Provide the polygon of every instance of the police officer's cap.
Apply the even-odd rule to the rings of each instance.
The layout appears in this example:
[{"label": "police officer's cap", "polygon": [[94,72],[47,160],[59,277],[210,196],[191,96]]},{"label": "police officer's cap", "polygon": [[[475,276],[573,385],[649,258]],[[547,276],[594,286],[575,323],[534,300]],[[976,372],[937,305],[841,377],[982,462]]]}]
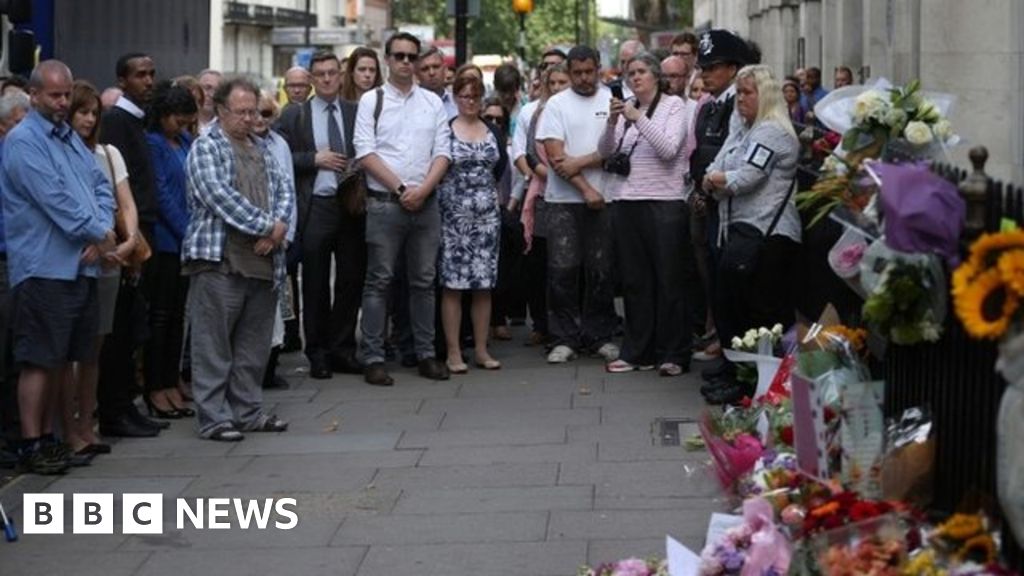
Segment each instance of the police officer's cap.
[{"label": "police officer's cap", "polygon": [[721,29],[713,29],[703,33],[699,39],[698,52],[698,65],[703,69],[717,63],[731,63],[741,67],[751,62],[751,55],[749,47],[745,40],[728,31]]}]

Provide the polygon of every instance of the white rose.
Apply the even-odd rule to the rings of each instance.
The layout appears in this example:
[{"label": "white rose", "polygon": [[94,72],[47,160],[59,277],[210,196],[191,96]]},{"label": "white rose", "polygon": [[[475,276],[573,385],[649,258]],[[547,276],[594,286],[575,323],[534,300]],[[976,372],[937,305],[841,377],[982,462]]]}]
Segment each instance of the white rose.
[{"label": "white rose", "polygon": [[862,123],[867,120],[875,117],[888,106],[886,101],[881,93],[876,90],[868,90],[857,97],[854,104],[854,118],[857,123]]},{"label": "white rose", "polygon": [[777,337],[781,337],[783,333],[783,327],[780,323],[776,323],[772,328],[771,333]]},{"label": "white rose", "polygon": [[761,326],[758,330],[758,338],[760,338],[771,335],[771,332],[767,329]]},{"label": "white rose", "polygon": [[904,131],[904,136],[911,144],[920,146],[930,143],[933,139],[933,135],[931,129],[926,123],[918,121],[910,121],[907,125]]},{"label": "white rose", "polygon": [[749,333],[744,336],[743,343],[745,348],[749,349],[753,349],[756,345],[756,337],[751,335]]},{"label": "white rose", "polygon": [[743,341],[738,336],[734,336],[731,341],[732,350],[733,349],[739,349],[743,346]]},{"label": "white rose", "polygon": [[935,136],[942,141],[947,141],[953,136],[953,132],[951,124],[947,119],[941,119],[932,126],[932,130]]}]

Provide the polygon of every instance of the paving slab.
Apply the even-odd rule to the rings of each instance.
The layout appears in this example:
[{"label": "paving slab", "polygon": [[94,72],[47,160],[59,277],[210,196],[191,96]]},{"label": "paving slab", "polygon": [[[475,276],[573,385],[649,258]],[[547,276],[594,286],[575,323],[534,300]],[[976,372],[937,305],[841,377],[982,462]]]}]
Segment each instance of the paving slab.
[{"label": "paving slab", "polygon": [[418,466],[488,465],[493,464],[524,463],[592,462],[597,458],[597,443],[573,443],[571,444],[560,444],[525,446],[466,446],[442,448],[434,447],[424,451]]},{"label": "paving slab", "polygon": [[579,408],[577,409],[561,409],[539,410],[527,413],[511,412],[507,410],[447,410],[440,428],[444,430],[468,428],[521,428],[530,429],[540,427],[549,427],[555,425],[574,426],[597,425],[600,420],[600,408]]},{"label": "paving slab", "polygon": [[566,442],[566,426],[556,422],[544,426],[505,428],[444,430],[427,432],[415,431],[404,433],[397,447],[402,449],[417,448],[476,446],[517,446],[547,444],[561,444]]},{"label": "paving slab", "polygon": [[441,489],[428,490],[413,488],[404,490],[394,509],[394,514],[431,514],[566,510],[585,510],[593,508],[593,488],[584,486],[545,487],[477,488]]},{"label": "paving slab", "polygon": [[366,451],[380,451],[394,448],[401,436],[401,432],[354,433],[341,433],[324,434],[249,434],[244,442],[239,443],[235,455],[271,455],[294,454],[323,454]]},{"label": "paving slab", "polygon": [[424,545],[408,546],[380,545],[371,547],[358,572],[358,576],[397,576],[401,575],[434,576],[566,576],[574,574],[578,565],[586,555],[586,541],[565,542]]},{"label": "paving slab", "polygon": [[364,547],[345,548],[301,548],[281,550],[271,550],[259,548],[224,550],[179,550],[151,554],[136,574],[140,576],[180,576],[184,574],[215,574],[219,576],[287,575],[304,576],[354,576],[366,552]]},{"label": "paving slab", "polygon": [[332,541],[332,545],[343,546],[391,544],[430,544],[453,543],[536,542],[545,540],[548,523],[548,512],[504,512],[480,514],[426,514],[422,515],[396,514],[386,516],[349,518],[344,522]]},{"label": "paving slab", "polygon": [[6,545],[0,560],[3,576],[31,576],[67,574],[72,566],[76,576],[131,576],[136,574],[150,556],[148,552],[93,551],[77,549],[50,548],[47,552],[40,553],[29,549],[21,549],[16,545]]},{"label": "paving slab", "polygon": [[508,487],[513,486],[555,486],[558,475],[558,463],[525,463],[521,464],[509,464],[438,466],[427,466],[423,467],[380,469],[372,484],[378,488],[409,488],[413,487],[430,488]]}]

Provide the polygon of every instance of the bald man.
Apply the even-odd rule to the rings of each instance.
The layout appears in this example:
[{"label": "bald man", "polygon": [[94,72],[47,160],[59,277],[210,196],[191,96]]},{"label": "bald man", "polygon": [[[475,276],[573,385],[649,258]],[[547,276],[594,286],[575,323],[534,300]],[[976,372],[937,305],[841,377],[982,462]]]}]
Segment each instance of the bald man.
[{"label": "bald man", "polygon": [[687,95],[686,92],[689,76],[687,69],[687,65],[683,58],[676,56],[670,56],[662,60],[661,64],[662,78],[665,84],[665,92],[686,99]]},{"label": "bald man", "polygon": [[312,89],[311,78],[308,70],[300,66],[294,66],[287,71],[284,76],[285,86],[285,90],[290,104],[300,104],[306,102],[309,98]]}]

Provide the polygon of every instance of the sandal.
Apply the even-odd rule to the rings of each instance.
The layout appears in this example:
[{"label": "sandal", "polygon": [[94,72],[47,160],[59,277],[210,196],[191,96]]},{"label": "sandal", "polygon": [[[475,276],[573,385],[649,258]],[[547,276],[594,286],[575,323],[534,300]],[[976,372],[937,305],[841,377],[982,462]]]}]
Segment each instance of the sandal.
[{"label": "sandal", "polygon": [[476,362],[476,366],[487,370],[499,370],[502,366],[501,362],[493,358],[489,358],[483,361],[477,360]]},{"label": "sandal", "polygon": [[659,370],[659,375],[663,377],[675,377],[681,375],[684,371],[682,367],[679,364],[667,362],[660,365]]},{"label": "sandal", "polygon": [[651,370],[655,367],[652,365],[637,365],[621,359],[618,359],[606,364],[606,371],[610,373],[622,373],[634,371],[646,371]]}]

